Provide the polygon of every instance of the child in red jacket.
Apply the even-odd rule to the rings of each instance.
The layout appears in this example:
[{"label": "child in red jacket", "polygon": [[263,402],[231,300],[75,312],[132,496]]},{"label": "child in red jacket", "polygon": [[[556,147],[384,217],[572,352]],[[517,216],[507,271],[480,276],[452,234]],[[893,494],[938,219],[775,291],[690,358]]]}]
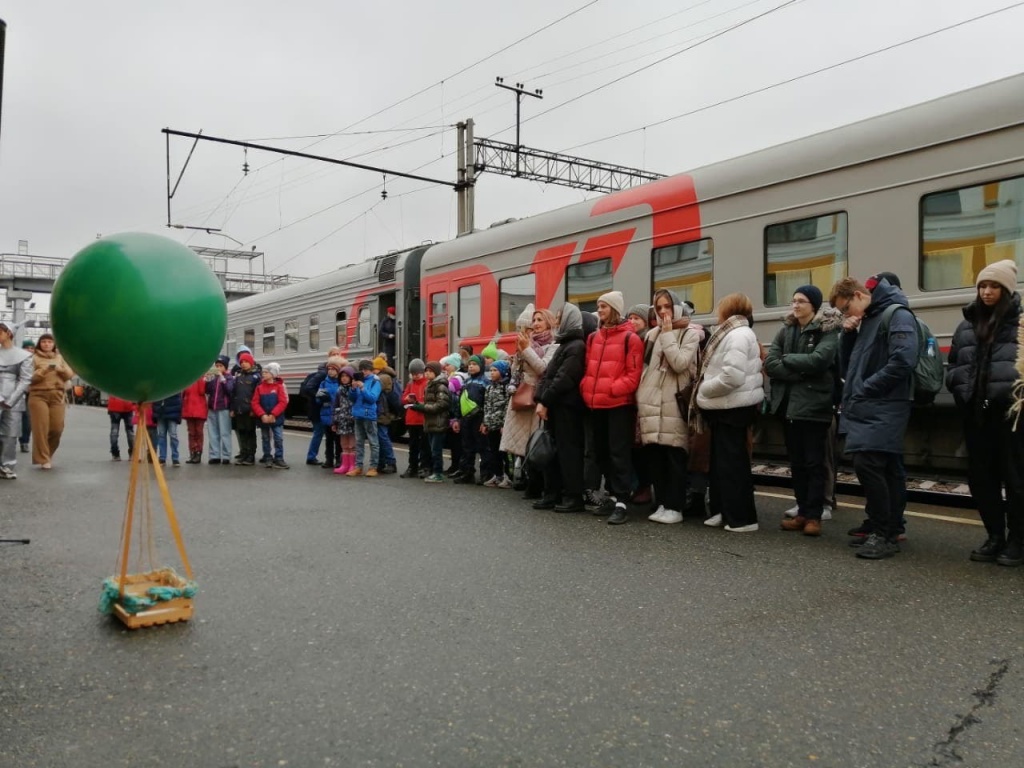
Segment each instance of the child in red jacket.
[{"label": "child in red jacket", "polygon": [[128,445],[128,454],[130,458],[134,448],[134,436],[133,419],[134,405],[129,401],[118,398],[114,396],[109,396],[107,408],[110,421],[110,451],[113,461],[121,461],[119,446],[120,425],[123,421]]},{"label": "child in red jacket", "polygon": [[182,414],[187,426],[189,458],[185,463],[190,464],[201,464],[204,441],[203,436],[205,424],[208,417],[208,407],[206,397],[206,381],[204,377],[185,389],[182,394]]},{"label": "child in red jacket", "polygon": [[409,478],[425,477],[429,475],[430,453],[424,430],[424,413],[408,406],[424,403],[426,388],[428,382],[424,374],[426,369],[425,363],[420,359],[413,359],[409,365],[410,379],[404,389],[402,400],[405,407],[404,420],[408,431],[409,465],[402,477]]},{"label": "child in red jacket", "polygon": [[[284,415],[288,402],[288,395],[284,384],[280,377],[280,365],[274,361],[263,366],[261,383],[255,389],[251,403],[253,416],[257,419],[261,430],[263,455],[260,462],[269,468],[290,469],[289,465],[284,460],[283,429]],[[273,458],[271,458],[271,436],[273,440]]]}]

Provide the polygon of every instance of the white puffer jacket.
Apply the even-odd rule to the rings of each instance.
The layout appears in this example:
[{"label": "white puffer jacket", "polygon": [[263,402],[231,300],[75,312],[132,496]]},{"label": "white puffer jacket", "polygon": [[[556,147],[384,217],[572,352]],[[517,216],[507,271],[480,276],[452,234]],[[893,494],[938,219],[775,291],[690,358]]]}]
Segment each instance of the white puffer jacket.
[{"label": "white puffer jacket", "polygon": [[708,362],[703,381],[700,385],[697,396],[697,406],[703,410],[721,410],[761,405],[764,398],[762,367],[759,344],[752,328],[739,327],[726,334]]}]

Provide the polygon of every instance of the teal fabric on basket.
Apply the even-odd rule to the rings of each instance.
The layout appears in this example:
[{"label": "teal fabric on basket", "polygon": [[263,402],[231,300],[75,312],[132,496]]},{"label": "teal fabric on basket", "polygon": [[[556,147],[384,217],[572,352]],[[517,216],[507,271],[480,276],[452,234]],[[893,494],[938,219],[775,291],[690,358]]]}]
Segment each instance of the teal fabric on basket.
[{"label": "teal fabric on basket", "polygon": [[115,604],[120,603],[126,612],[133,614],[141,612],[156,606],[158,602],[165,601],[181,597],[193,598],[197,591],[197,584],[191,581],[187,582],[184,587],[155,586],[148,589],[145,596],[126,594],[120,599],[117,580],[111,577],[104,580],[98,611],[107,614],[112,612]]}]

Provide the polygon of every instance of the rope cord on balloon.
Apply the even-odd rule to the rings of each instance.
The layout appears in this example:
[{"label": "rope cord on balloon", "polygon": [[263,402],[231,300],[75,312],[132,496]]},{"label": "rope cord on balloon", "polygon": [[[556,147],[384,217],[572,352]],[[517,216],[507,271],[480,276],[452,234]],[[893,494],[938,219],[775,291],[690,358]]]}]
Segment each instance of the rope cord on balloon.
[{"label": "rope cord on balloon", "polygon": [[[145,551],[150,571],[157,569],[153,534],[149,471],[145,465],[147,461],[152,464],[158,488],[187,578],[191,581],[193,576],[163,470],[146,426],[148,419],[148,406],[139,404],[139,428],[132,454],[125,514],[121,530],[122,545],[119,557],[115,565],[115,573],[119,574],[118,586],[118,600],[124,600],[129,566],[136,499],[141,497],[143,516],[138,525],[138,558],[141,562]],[[142,481],[140,493],[140,473]]]}]

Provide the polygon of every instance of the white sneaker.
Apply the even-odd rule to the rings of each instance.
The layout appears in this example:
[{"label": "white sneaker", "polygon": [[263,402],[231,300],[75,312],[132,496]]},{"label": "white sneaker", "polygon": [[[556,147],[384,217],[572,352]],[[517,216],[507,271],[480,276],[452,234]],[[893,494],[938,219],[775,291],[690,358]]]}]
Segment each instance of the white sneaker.
[{"label": "white sneaker", "polygon": [[683,515],[678,511],[666,509],[660,518],[658,518],[656,522],[667,524],[675,524],[683,522]]},{"label": "white sneaker", "polygon": [[659,505],[655,512],[648,516],[648,520],[656,522],[662,522],[661,518],[666,511],[664,505]]},{"label": "white sneaker", "polygon": [[13,468],[5,465],[0,467],[0,479],[16,479],[16,475]]},{"label": "white sneaker", "polygon": [[722,516],[719,514],[705,520],[704,525],[712,527],[721,527],[723,524]]},{"label": "white sneaker", "polygon": [[512,489],[512,481],[508,476],[504,476],[501,480],[496,487],[503,489]]},{"label": "white sneaker", "polygon": [[822,517],[820,518],[824,521],[828,521],[833,519],[832,516],[833,511],[831,506],[825,505],[823,508]]},{"label": "white sneaker", "polygon": [[798,505],[794,505],[794,506],[784,511],[783,515],[789,518],[793,518],[797,516],[799,511]]},{"label": "white sneaker", "polygon": [[745,526],[733,527],[726,525],[725,530],[729,532],[741,533],[754,532],[758,531],[759,527],[757,523],[753,523]]}]

